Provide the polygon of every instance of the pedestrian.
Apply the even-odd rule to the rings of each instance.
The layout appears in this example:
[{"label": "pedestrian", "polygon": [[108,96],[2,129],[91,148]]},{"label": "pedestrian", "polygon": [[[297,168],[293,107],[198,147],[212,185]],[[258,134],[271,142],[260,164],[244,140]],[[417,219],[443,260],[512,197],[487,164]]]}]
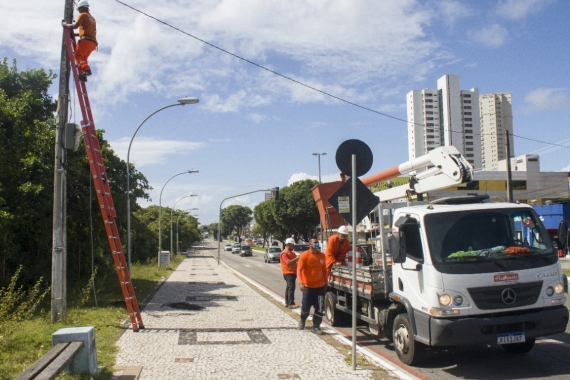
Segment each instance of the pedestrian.
[{"label": "pedestrian", "polygon": [[346,257],[346,255],[350,248],[350,242],[348,239],[348,228],[345,226],[340,226],[338,229],[337,234],[331,236],[328,240],[326,252],[326,259],[327,279],[330,274],[331,269],[334,264],[342,264]]},{"label": "pedestrian", "polygon": [[327,282],[327,274],[325,262],[325,254],[320,251],[319,240],[313,237],[310,241],[310,249],[301,254],[299,259],[297,276],[299,281],[300,289],[303,293],[301,311],[299,325],[299,330],[304,330],[306,320],[310,313],[311,307],[314,307],[313,322],[313,331],[317,334],[322,335],[323,333],[320,327],[323,318],[324,306],[324,299]]},{"label": "pedestrian", "polygon": [[282,252],[280,256],[280,260],[283,276],[286,282],[285,299],[285,304],[284,306],[290,309],[295,309],[299,307],[294,301],[295,289],[297,278],[297,263],[299,259],[297,255],[294,251],[295,241],[293,238],[288,238],[285,242],[286,248]]},{"label": "pedestrian", "polygon": [[69,24],[62,20],[62,26],[65,27],[75,29],[79,28],[79,40],[77,43],[75,51],[74,59],[79,71],[79,79],[84,82],[88,81],[86,77],[92,75],[90,67],[88,63],[88,59],[91,53],[97,48],[98,44],[96,38],[96,21],[89,11],[89,5],[87,0],[80,0],[77,6],[77,8],[79,15],[77,19],[73,24]]}]

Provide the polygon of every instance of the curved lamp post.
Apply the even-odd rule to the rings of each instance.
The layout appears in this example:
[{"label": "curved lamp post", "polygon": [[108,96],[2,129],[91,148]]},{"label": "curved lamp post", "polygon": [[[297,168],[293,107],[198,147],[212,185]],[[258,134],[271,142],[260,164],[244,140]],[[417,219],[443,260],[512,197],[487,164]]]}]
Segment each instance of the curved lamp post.
[{"label": "curved lamp post", "polygon": [[170,178],[163,186],[160,193],[159,200],[159,241],[158,264],[160,268],[160,254],[162,251],[162,222],[161,213],[162,215],[161,199],[163,191],[166,185],[174,178],[181,175],[186,174],[198,173],[200,171],[196,170],[187,170],[189,171],[182,172],[175,175]]},{"label": "curved lamp post", "polygon": [[220,262],[220,249],[222,237],[222,226],[221,222],[222,206],[223,202],[224,202],[229,199],[258,192],[267,191],[268,191],[272,192],[278,190],[280,188],[273,188],[271,189],[265,189],[257,190],[241,194],[228,197],[222,200],[220,204],[219,213],[219,220],[218,227],[219,231],[218,236],[218,266]]},{"label": "curved lamp post", "polygon": [[128,269],[130,274],[131,260],[131,249],[130,226],[130,150],[134,139],[137,133],[144,123],[151,117],[157,113],[165,109],[176,106],[190,104],[195,104],[199,102],[199,99],[194,97],[185,97],[178,100],[178,103],[166,106],[159,109],[152,113],[142,121],[134,133],[130,141],[127,154],[126,177],[127,209],[127,243]]},{"label": "curved lamp post", "polygon": [[[182,215],[182,213],[180,213],[177,218],[177,230],[176,239],[177,243],[176,248],[177,249],[176,253],[179,254],[179,220]],[[185,211],[198,210],[198,208],[193,208],[191,209],[182,210]],[[195,217],[198,215],[190,214],[190,215]]]},{"label": "curved lamp post", "polygon": [[173,253],[173,212],[177,203],[186,198],[191,197],[197,196],[197,194],[189,194],[189,195],[182,197],[176,201],[174,205],[171,210],[170,230],[170,238],[171,248],[170,252],[172,256]]},{"label": "curved lamp post", "polygon": [[312,153],[312,155],[317,156],[318,156],[318,181],[320,185],[321,183],[321,170],[320,159],[322,155],[327,155],[327,153]]}]

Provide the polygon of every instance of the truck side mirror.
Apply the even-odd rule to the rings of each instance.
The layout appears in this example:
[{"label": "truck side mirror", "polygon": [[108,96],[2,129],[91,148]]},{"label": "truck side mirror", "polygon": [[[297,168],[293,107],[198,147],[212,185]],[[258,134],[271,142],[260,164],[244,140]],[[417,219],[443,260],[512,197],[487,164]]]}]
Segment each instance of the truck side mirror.
[{"label": "truck side mirror", "polygon": [[558,249],[562,250],[563,252],[567,249],[568,241],[568,231],[569,225],[568,221],[564,220],[562,220],[559,224],[557,239],[558,241]]}]

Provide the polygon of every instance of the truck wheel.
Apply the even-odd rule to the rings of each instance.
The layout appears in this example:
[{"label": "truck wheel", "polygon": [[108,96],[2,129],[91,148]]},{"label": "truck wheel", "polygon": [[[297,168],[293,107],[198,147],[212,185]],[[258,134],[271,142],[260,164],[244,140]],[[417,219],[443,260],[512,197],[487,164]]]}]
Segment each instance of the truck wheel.
[{"label": "truck wheel", "polygon": [[393,341],[395,350],[401,362],[407,365],[415,365],[423,359],[426,346],[419,342],[415,341],[409,318],[407,313],[397,314],[393,324]]},{"label": "truck wheel", "polygon": [[335,294],[329,291],[325,296],[325,314],[328,321],[332,326],[340,326],[346,319],[346,313],[336,309],[337,298]]},{"label": "truck wheel", "polygon": [[529,339],[524,342],[520,343],[510,344],[506,344],[502,345],[503,349],[508,353],[517,354],[523,354],[528,352],[531,351],[535,344],[535,339],[533,338],[534,339]]}]

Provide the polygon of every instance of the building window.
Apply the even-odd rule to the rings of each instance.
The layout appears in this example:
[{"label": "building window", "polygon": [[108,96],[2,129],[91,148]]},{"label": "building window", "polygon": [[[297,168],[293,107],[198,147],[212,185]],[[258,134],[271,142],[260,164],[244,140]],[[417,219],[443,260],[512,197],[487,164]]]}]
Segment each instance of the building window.
[{"label": "building window", "polygon": [[465,136],[465,139],[473,139],[473,136]]},{"label": "building window", "polygon": [[469,106],[464,106],[464,109],[470,109],[473,107]]},{"label": "building window", "polygon": [[474,157],[474,154],[466,154],[466,157],[471,158],[469,157]]},{"label": "building window", "polygon": [[465,133],[473,133],[473,131],[471,130],[465,130]]},{"label": "building window", "polygon": [[474,151],[474,148],[466,148],[466,151],[470,152]]},{"label": "building window", "polygon": [[463,120],[468,121],[472,121],[472,118],[466,118]]},{"label": "building window", "polygon": [[433,105],[426,105],[425,108],[428,109],[433,109]]},{"label": "building window", "polygon": [[462,97],[469,98],[471,97],[471,94],[462,94]]},{"label": "building window", "polygon": [[429,139],[433,139],[434,137],[434,135],[427,135],[426,137]]},{"label": "building window", "polygon": [[429,133],[433,133],[434,131],[434,129],[426,129],[426,132]]},{"label": "building window", "polygon": [[464,115],[472,115],[472,112],[464,112]]},{"label": "building window", "polygon": [[433,115],[433,111],[427,111],[424,113],[431,115]]},{"label": "building window", "polygon": [[473,145],[473,142],[467,142],[464,144],[469,145]]},{"label": "building window", "polygon": [[434,123],[426,123],[426,126],[431,127],[435,126],[434,125]]},{"label": "building window", "polygon": [[427,103],[431,103],[434,101],[431,99],[425,99],[425,102]]}]

